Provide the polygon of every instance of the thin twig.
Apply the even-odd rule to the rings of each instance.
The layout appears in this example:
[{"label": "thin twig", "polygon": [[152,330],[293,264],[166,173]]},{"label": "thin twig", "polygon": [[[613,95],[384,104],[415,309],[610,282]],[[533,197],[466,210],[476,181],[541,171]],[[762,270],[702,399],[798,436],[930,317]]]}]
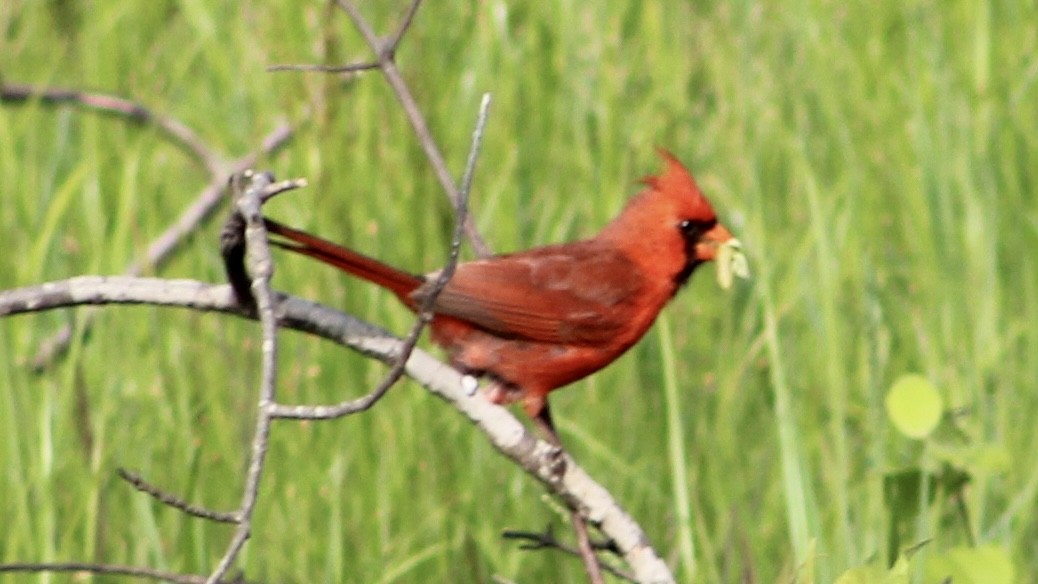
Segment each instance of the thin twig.
[{"label": "thin twig", "polygon": [[0,88],[0,101],[12,103],[29,103],[35,100],[48,104],[72,104],[103,113],[124,117],[145,125],[153,125],[162,132],[175,144],[190,156],[205,167],[210,174],[217,174],[223,166],[223,160],[206,145],[204,141],[188,126],[174,118],[155,113],[145,106],[127,99],[107,94],[93,93],[63,88],[44,88],[18,84],[3,84]]},{"label": "thin twig", "polygon": [[120,477],[139,491],[146,493],[165,505],[172,507],[192,516],[224,523],[237,523],[238,519],[236,513],[219,512],[188,503],[182,499],[149,483],[137,474],[120,467],[117,472]]},{"label": "thin twig", "polygon": [[400,352],[388,373],[373,391],[362,397],[331,406],[293,406],[278,404],[273,405],[271,410],[274,417],[288,419],[332,419],[367,410],[380,400],[405,373],[407,362],[415,347],[424,328],[432,319],[431,311],[436,299],[453,275],[459,258],[464,225],[467,214],[467,204],[477,161],[489,113],[490,96],[487,92],[482,99],[463,177],[461,195],[455,213],[455,223],[447,264],[440,272],[429,293],[423,300],[418,312],[419,317],[402,344]]},{"label": "thin twig", "polygon": [[[460,200],[469,197],[475,172],[476,164],[480,150],[489,114],[489,108],[491,101],[491,95],[488,91],[482,96],[476,125],[473,132],[472,142],[461,182]],[[456,239],[460,239],[461,232],[456,225],[455,230]],[[466,206],[460,204],[459,208],[464,211]],[[457,250],[452,249],[452,254],[458,254]],[[417,2],[413,5],[417,8]]]},{"label": "thin twig", "polygon": [[[16,563],[0,564],[0,573],[47,573],[70,572],[85,572],[93,574],[136,577],[177,584],[202,584],[207,580],[202,576],[170,573],[150,568],[109,564],[95,564],[79,562],[44,562],[39,563]],[[240,584],[245,581],[238,576],[231,580],[221,582]]]},{"label": "thin twig", "polygon": [[[532,532],[507,530],[502,533],[502,537],[508,539],[521,540],[520,549],[529,551],[545,549],[554,549],[579,558],[582,554],[579,549],[564,544],[556,538],[553,527],[549,525],[544,532]],[[600,566],[606,571],[621,579],[633,582],[637,582],[634,576],[607,563],[601,563]],[[617,552],[615,543],[611,541],[603,543],[592,542],[592,547],[597,550],[601,550]]]},{"label": "thin twig", "polygon": [[265,69],[269,72],[295,71],[304,72],[345,73],[351,73],[377,69],[381,66],[378,62],[365,62],[345,65],[296,64],[282,64],[269,66]]},{"label": "thin twig", "polygon": [[[555,535],[554,525],[549,523],[543,532],[535,532],[515,530],[506,530],[502,532],[502,538],[521,541],[520,549],[527,550],[535,550],[549,548],[557,548],[574,555],[579,551],[560,542]],[[620,554],[614,541],[610,540],[603,541],[592,541],[593,548],[597,551],[611,552],[616,555]]]},{"label": "thin twig", "polygon": [[390,51],[395,53],[406,32],[410,27],[421,4],[422,0],[413,0],[409,6],[408,9],[393,35],[387,40],[386,44]]},{"label": "thin twig", "polygon": [[[444,158],[407,84],[396,65],[395,60],[396,49],[410,26],[422,0],[413,0],[400,24],[388,42],[378,37],[371,26],[354,4],[348,0],[336,0],[337,5],[349,15],[355,26],[375,54],[378,65],[397,97],[423,148],[437,178],[452,204],[456,209],[461,194],[448,169]],[[477,255],[483,257],[490,256],[490,249],[469,216],[464,225],[465,233]]]},{"label": "thin twig", "polygon": [[574,507],[570,512],[571,522],[573,526],[578,545],[577,555],[584,565],[590,584],[604,584],[604,578],[602,573],[603,565],[597,556],[591,540],[587,522],[578,508]]},{"label": "thin twig", "polygon": [[238,525],[224,555],[207,580],[207,584],[217,584],[229,570],[251,533],[252,515],[257,499],[269,442],[269,435],[272,418],[270,411],[275,401],[277,362],[277,320],[274,314],[275,300],[269,284],[273,273],[273,264],[261,210],[261,194],[273,185],[273,177],[269,174],[246,171],[234,176],[231,186],[235,207],[246,222],[245,236],[249,269],[252,276],[252,291],[262,332],[262,368],[256,424],[248,469],[244,483],[242,501],[237,513]]},{"label": "thin twig", "polygon": [[[395,63],[396,50],[410,27],[421,4],[421,0],[413,0],[397,28],[387,39],[380,38],[358,9],[349,0],[336,0],[338,6],[346,12],[375,55],[376,61],[366,61],[344,65],[316,65],[282,64],[268,67],[267,71],[310,71],[330,73],[356,72],[377,69],[382,71],[402,106],[423,148],[437,178],[452,204],[456,209],[461,194],[448,169],[444,158],[407,84]],[[479,257],[487,257],[492,253],[470,217],[464,223],[465,234]]]},{"label": "thin twig", "polygon": [[308,181],[304,178],[297,178],[295,179],[289,179],[272,183],[268,185],[257,194],[258,200],[261,205],[266,203],[270,200],[279,195],[289,191],[304,188],[308,185]]}]

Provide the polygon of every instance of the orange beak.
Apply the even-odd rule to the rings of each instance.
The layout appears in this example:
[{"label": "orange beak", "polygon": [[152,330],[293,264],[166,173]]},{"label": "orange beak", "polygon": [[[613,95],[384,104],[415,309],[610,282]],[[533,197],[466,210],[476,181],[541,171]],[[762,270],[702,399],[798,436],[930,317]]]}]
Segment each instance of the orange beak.
[{"label": "orange beak", "polygon": [[697,260],[705,262],[714,260],[718,248],[723,244],[734,238],[732,235],[722,224],[718,223],[714,228],[704,234],[696,245],[695,250]]}]

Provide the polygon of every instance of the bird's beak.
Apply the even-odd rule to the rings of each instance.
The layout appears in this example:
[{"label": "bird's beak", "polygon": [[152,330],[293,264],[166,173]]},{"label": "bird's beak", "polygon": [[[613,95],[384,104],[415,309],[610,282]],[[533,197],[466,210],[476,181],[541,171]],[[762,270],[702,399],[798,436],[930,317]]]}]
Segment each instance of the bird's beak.
[{"label": "bird's beak", "polygon": [[733,239],[732,234],[721,224],[718,222],[714,228],[702,235],[695,248],[696,259],[702,262],[711,261],[715,259],[719,247]]},{"label": "bird's beak", "polygon": [[749,269],[747,260],[742,250],[742,245],[722,224],[717,224],[714,228],[704,234],[695,248],[696,258],[700,261],[717,261],[717,278],[721,287],[727,289],[731,287],[734,277],[749,278]]}]

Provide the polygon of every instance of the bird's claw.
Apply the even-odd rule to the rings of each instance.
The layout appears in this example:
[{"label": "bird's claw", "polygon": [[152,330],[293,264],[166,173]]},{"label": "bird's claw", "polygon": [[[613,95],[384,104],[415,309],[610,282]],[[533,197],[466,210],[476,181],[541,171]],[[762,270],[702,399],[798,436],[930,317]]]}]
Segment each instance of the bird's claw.
[{"label": "bird's claw", "polygon": [[547,468],[553,481],[561,481],[567,469],[567,464],[565,452],[561,446],[551,445],[546,454]]}]

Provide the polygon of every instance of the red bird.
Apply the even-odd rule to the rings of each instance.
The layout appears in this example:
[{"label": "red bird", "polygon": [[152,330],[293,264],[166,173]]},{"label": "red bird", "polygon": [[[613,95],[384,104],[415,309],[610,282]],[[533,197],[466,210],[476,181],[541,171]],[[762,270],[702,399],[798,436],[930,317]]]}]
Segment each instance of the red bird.
[{"label": "red bird", "polygon": [[[664,306],[702,263],[713,260],[722,244],[737,245],[729,231],[717,221],[716,214],[691,175],[673,155],[660,150],[667,167],[661,175],[642,180],[647,188],[632,199],[620,214],[597,235],[587,240],[547,246],[458,264],[455,273],[432,304],[431,338],[448,352],[452,365],[466,374],[489,377],[493,383],[487,396],[499,405],[518,401],[557,444],[546,398],[550,392],[592,374],[617,359],[643,336]],[[436,280],[437,272],[424,276],[405,272],[353,251],[268,219],[267,230],[292,242],[278,245],[331,265],[392,291],[410,310],[417,311]]]}]

